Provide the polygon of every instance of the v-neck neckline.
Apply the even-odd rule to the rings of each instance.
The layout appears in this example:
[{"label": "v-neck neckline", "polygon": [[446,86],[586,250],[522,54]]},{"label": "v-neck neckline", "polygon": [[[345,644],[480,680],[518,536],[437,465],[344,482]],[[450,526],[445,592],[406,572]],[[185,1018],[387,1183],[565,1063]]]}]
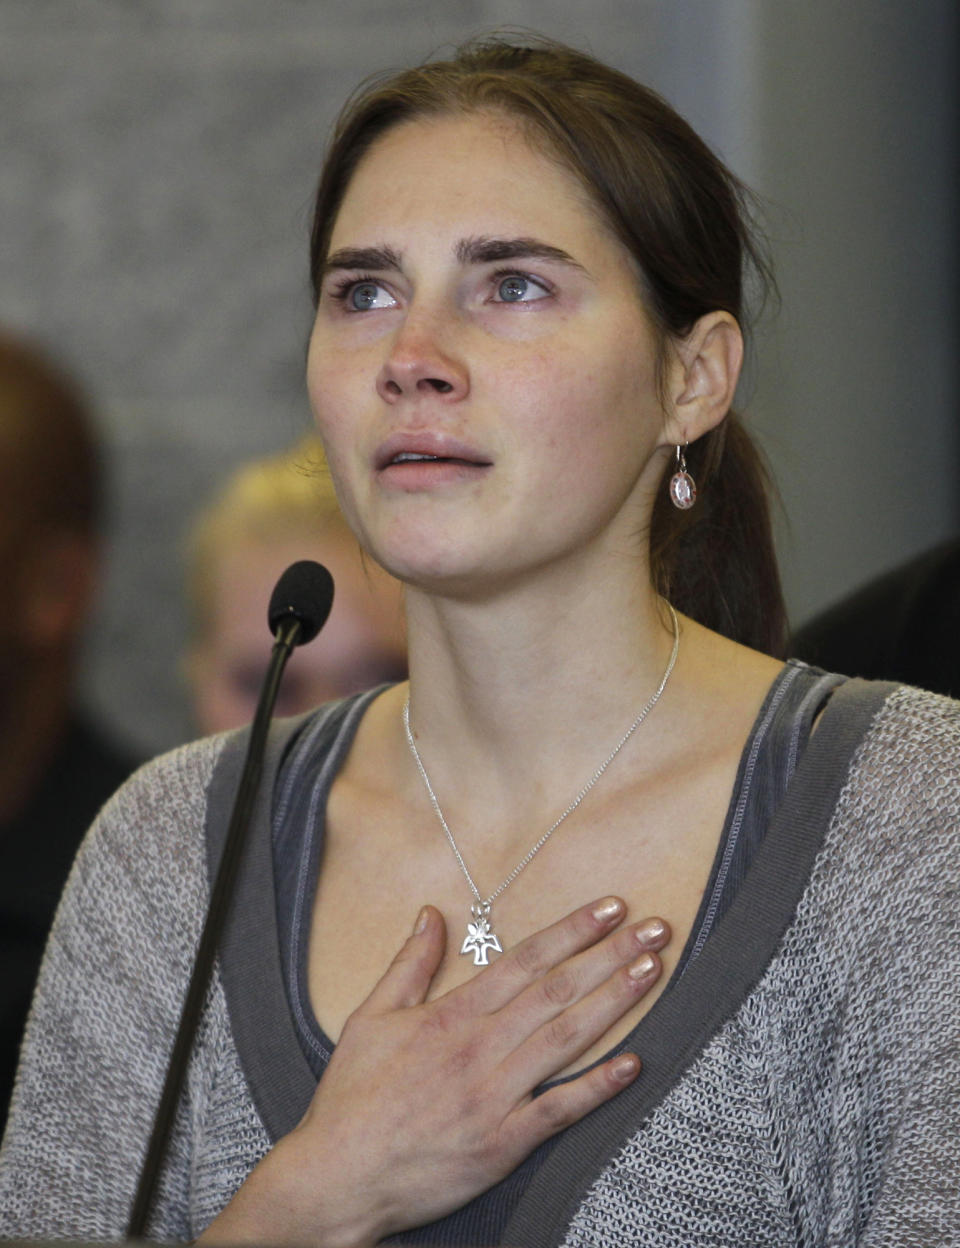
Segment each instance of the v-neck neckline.
[{"label": "v-neck neckline", "polygon": [[[521,1197],[506,1228],[503,1242],[522,1242],[529,1248],[556,1245],[595,1176],[674,1086],[727,1019],[737,1010],[769,964],[804,890],[855,748],[891,687],[852,679],[833,691],[750,871],[731,907],[671,992],[663,994],[630,1034],[631,1046],[641,1054],[644,1069],[635,1083],[563,1133]],[[276,914],[272,834],[275,805],[290,798],[276,782],[281,770],[295,776],[298,760],[322,744],[332,746],[323,766],[335,773],[347,753],[362,715],[380,689],[292,721],[281,721],[271,730],[251,835],[222,944],[220,970],[236,1047],[256,1108],[273,1143],[300,1122],[318,1082],[300,1045],[284,982]],[[208,874],[215,872],[243,758],[242,734],[217,768],[210,786],[207,827]]]}]

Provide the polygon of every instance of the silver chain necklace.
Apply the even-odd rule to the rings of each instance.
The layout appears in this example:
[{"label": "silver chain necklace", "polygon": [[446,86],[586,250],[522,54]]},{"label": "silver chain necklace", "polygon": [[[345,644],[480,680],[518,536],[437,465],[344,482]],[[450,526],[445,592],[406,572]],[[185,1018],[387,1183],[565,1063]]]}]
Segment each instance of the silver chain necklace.
[{"label": "silver chain necklace", "polygon": [[502,952],[502,946],[492,927],[490,915],[492,904],[528,865],[557,829],[579,806],[660,699],[676,663],[679,647],[679,623],[673,607],[668,603],[673,625],[673,647],[668,663],[658,687],[612,751],[569,805],[493,892],[484,900],[459,849],[441,808],[416,745],[411,729],[409,694],[404,704],[402,716],[406,739],[427,791],[433,808],[464,876],[475,898],[471,911],[472,921],[467,923],[467,934],[460,950],[461,955],[473,952],[475,966],[488,965],[488,951]]}]

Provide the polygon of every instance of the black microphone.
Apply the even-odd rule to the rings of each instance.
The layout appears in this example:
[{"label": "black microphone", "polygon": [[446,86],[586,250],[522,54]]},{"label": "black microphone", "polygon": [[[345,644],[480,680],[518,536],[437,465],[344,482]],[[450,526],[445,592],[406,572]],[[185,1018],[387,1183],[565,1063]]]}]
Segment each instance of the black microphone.
[{"label": "black microphone", "polygon": [[268,621],[271,632],[286,644],[287,631],[293,623],[300,626],[289,642],[290,647],[311,642],[325,623],[332,607],[334,588],[332,576],[324,566],[312,560],[302,560],[293,564],[282,574],[272,594],[268,610]]},{"label": "black microphone", "polygon": [[210,895],[210,902],[152,1130],[127,1229],[127,1239],[141,1239],[144,1235],[157,1179],[162,1164],[219,941],[227,917],[259,784],[270,721],[284,668],[295,646],[311,641],[327,621],[332,605],[335,590],[330,572],[318,562],[304,560],[292,564],[279,578],[269,603],[268,622],[275,641],[250,732],[249,743],[220,862]]}]

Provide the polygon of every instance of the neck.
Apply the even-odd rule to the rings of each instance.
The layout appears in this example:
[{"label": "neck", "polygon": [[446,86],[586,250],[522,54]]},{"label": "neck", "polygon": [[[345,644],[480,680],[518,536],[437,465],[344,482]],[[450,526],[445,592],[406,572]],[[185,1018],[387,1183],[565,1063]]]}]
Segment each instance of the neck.
[{"label": "neck", "polygon": [[613,748],[661,682],[673,646],[672,623],[667,609],[636,576],[622,582],[621,592],[563,592],[562,585],[547,593],[514,593],[482,602],[457,602],[409,592],[411,723],[433,783],[449,804],[451,815],[481,806],[493,817],[525,829],[571,799]]}]

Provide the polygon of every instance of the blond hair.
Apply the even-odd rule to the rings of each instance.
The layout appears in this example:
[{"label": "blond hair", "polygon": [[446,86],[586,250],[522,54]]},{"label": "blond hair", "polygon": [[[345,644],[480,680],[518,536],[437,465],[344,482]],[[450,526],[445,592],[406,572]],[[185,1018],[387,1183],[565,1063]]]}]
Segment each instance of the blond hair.
[{"label": "blond hair", "polygon": [[210,616],[210,595],[217,558],[226,547],[239,541],[249,543],[267,542],[284,537],[304,537],[306,545],[314,538],[351,535],[339,507],[321,442],[315,435],[307,435],[286,451],[244,464],[233,474],[192,524],[186,543],[186,580],[192,635],[201,635]]}]

